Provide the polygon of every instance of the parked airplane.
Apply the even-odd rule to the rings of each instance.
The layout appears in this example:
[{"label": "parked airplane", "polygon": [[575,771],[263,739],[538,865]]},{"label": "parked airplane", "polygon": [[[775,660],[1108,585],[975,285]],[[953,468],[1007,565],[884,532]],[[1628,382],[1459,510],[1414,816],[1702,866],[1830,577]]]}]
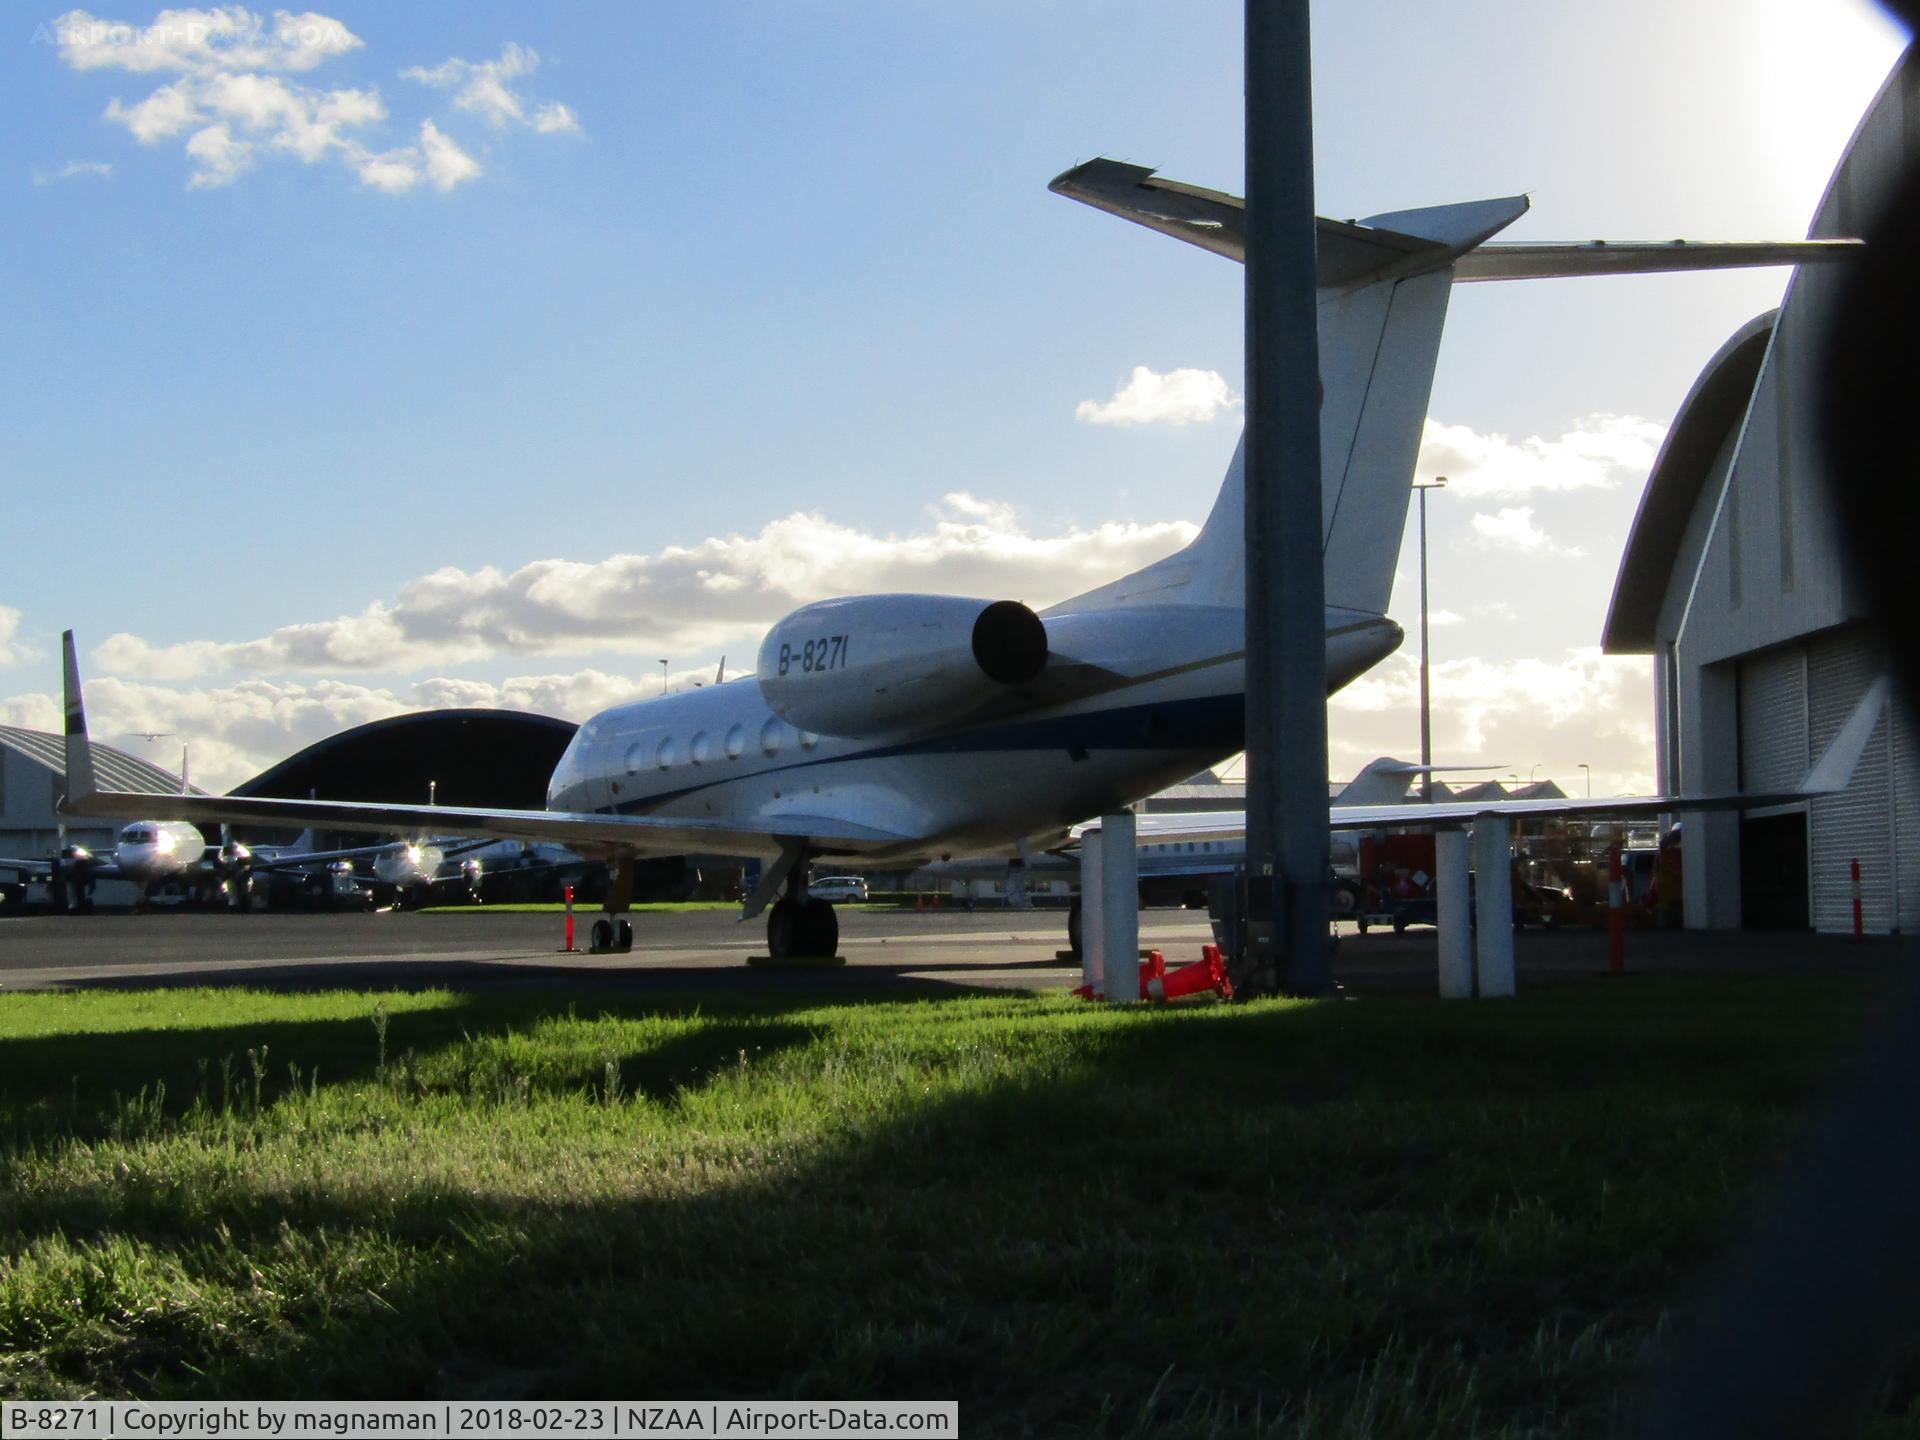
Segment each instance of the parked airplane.
[{"label": "parked airplane", "polygon": [[[0,858],[0,871],[60,888],[56,903],[63,909],[90,910],[93,888],[101,881],[123,880],[136,886],[135,909],[146,910],[155,891],[170,884],[190,889],[202,904],[222,897],[233,909],[249,911],[272,876],[321,877],[345,865],[353,883],[373,894],[385,891],[401,905],[422,903],[438,888],[458,887],[462,893],[478,898],[484,867],[469,854],[492,841],[446,837],[321,850],[314,848],[311,829],[290,846],[246,846],[225,836],[215,845],[192,823],[147,818],[129,822],[120,830],[110,856],[98,856],[83,846],[63,845],[56,859]],[[371,873],[363,875],[351,869],[354,861],[368,862]],[[162,797],[139,795],[146,810]]]},{"label": "parked airplane", "polygon": [[[421,827],[558,843],[611,862],[607,914],[592,927],[595,947],[630,948],[631,863],[637,856],[716,853],[767,861],[742,919],[768,908],[768,947],[775,956],[833,953],[839,931],[833,908],[806,891],[810,859],[847,855],[897,863],[1065,844],[1076,821],[1114,810],[1243,749],[1244,677],[1243,460],[1237,452],[1204,529],[1184,551],[1039,613],[1017,600],[876,594],[807,604],[773,627],[760,649],[756,676],[608,709],[582,725],[552,774],[546,811],[193,796],[168,797],[160,817],[417,832]],[[1448,297],[1454,280],[1789,263],[1834,257],[1831,241],[1735,247],[1485,246],[1528,206],[1516,197],[1318,224],[1327,690],[1335,691],[1394,651],[1403,633],[1385,614]],[[1151,172],[1100,160],[1059,177],[1053,188],[1232,256],[1241,213],[1234,198],[1152,179]],[[96,789],[71,633],[65,649],[70,814],[124,813],[129,798]]]}]

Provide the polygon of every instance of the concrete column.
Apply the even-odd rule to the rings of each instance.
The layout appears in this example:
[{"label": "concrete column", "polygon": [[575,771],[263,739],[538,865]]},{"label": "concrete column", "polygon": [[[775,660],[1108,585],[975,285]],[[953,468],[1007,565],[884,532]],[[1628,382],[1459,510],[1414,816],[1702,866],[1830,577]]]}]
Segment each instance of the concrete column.
[{"label": "concrete column", "polygon": [[[1245,7],[1245,484],[1247,937],[1240,969],[1250,993],[1322,994],[1332,989],[1327,942],[1328,862],[1325,593],[1309,8],[1305,0],[1247,0]],[[1262,963],[1261,936],[1277,963]]]},{"label": "concrete column", "polygon": [[1102,993],[1104,981],[1103,836],[1099,826],[1082,832],[1080,856],[1081,934],[1082,942],[1082,983],[1096,994]]},{"label": "concrete column", "polygon": [[1511,868],[1511,823],[1500,817],[1480,817],[1473,822],[1472,846],[1474,859],[1478,993],[1481,998],[1511,997],[1516,993]]},{"label": "concrete column", "polygon": [[1473,998],[1473,971],[1471,901],[1468,878],[1470,841],[1467,831],[1455,829],[1436,832],[1436,888],[1438,939],[1438,973],[1439,993],[1442,998]]},{"label": "concrete column", "polygon": [[1136,816],[1129,810],[1101,817],[1104,838],[1101,856],[1102,920],[1105,990],[1107,1001],[1120,1005],[1139,1001],[1138,940],[1138,863],[1136,843]]}]

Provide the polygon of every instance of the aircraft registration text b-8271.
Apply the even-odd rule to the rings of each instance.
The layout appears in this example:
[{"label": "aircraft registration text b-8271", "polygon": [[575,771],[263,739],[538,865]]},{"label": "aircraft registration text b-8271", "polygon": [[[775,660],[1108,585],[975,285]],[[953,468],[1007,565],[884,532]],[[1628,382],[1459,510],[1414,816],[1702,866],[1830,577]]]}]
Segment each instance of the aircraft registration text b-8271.
[{"label": "aircraft registration text b-8271", "polygon": [[797,648],[791,643],[782,643],[779,650],[777,669],[779,675],[786,676],[795,665],[804,673],[818,673],[833,669],[847,669],[847,634],[837,634],[807,641]]}]

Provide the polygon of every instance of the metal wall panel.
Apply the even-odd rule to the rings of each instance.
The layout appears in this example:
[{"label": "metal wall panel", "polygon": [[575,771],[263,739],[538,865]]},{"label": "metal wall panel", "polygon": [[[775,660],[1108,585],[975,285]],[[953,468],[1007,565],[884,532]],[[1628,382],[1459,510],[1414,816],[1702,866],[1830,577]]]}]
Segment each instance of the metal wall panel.
[{"label": "metal wall panel", "polygon": [[1912,709],[1897,695],[1893,703],[1895,816],[1892,854],[1895,868],[1896,926],[1904,934],[1920,933],[1920,725]]},{"label": "metal wall panel", "polygon": [[[1830,933],[1849,933],[1853,927],[1851,861],[1860,861],[1863,926],[1868,933],[1886,934],[1896,923],[1894,847],[1896,819],[1894,812],[1892,730],[1884,712],[1847,790],[1812,801],[1809,843],[1815,929]],[[1810,737],[1815,754],[1822,753],[1848,719],[1871,682],[1886,669],[1884,655],[1864,630],[1854,627],[1810,640],[1807,660]]]},{"label": "metal wall panel", "polygon": [[1806,675],[1806,657],[1802,646],[1793,646],[1741,658],[1738,668],[1739,706],[1739,787],[1747,792],[1791,789],[1803,780],[1809,765]]}]

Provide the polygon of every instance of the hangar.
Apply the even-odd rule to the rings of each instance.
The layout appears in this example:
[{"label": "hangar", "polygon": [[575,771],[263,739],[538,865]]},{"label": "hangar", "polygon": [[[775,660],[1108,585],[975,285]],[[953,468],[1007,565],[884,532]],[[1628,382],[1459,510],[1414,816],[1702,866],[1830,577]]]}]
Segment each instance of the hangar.
[{"label": "hangar", "polygon": [[526,712],[481,708],[458,708],[409,713],[369,722],[317,741],[232,790],[235,795],[421,804],[431,797],[441,804],[531,809],[544,808],[551,773],[577,728],[573,722]]},{"label": "hangar", "polygon": [[[0,856],[18,859],[47,860],[60,849],[63,819],[55,809],[65,789],[64,739],[60,735],[0,725]],[[95,759],[103,781],[123,790],[162,794],[178,793],[181,777],[149,761],[105,745],[95,745]],[[67,826],[67,841],[99,854],[111,851],[116,838],[116,822],[81,819]],[[103,881],[98,897],[102,904],[132,903],[133,888]]]},{"label": "hangar", "polygon": [[[1841,277],[1829,266],[1796,271],[1779,309],[1747,323],[1716,353],[1684,401],[1649,478],[1623,557],[1602,641],[1607,653],[1653,656],[1658,779],[1663,791],[1779,790],[1794,787],[1887,665],[1864,590],[1843,559],[1816,436],[1820,344]],[[1815,801],[1730,814],[1684,815],[1683,921],[1688,928],[1807,928],[1840,933],[1853,927],[1853,862],[1859,862],[1863,928],[1876,934],[1920,929],[1920,744],[1912,715],[1897,702],[1885,709],[1848,790]],[[1920,164],[1920,67],[1909,50],[1875,100],[1843,155],[1809,231],[1812,238],[1858,235],[1874,196],[1888,193],[1901,169]]]}]

